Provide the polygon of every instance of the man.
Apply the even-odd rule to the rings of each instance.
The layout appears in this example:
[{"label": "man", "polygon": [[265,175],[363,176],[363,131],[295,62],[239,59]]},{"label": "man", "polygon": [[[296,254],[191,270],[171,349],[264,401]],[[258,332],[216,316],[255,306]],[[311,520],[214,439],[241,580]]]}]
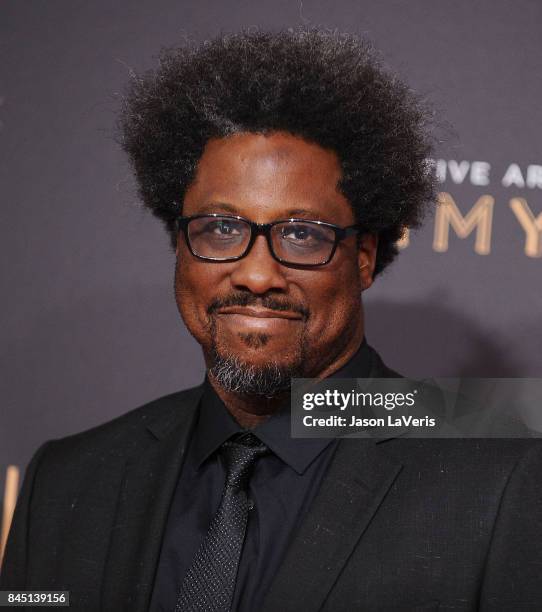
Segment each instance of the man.
[{"label": "man", "polygon": [[242,611],[459,610],[538,610],[542,605],[540,534],[542,530],[542,453],[537,441],[370,439],[294,439],[290,436],[289,391],[291,377],[395,377],[365,340],[361,295],[397,254],[396,243],[406,228],[416,226],[433,194],[433,179],[425,162],[430,150],[426,111],[409,89],[382,69],[369,47],[352,36],[304,29],[278,33],[242,33],[164,54],[158,71],[134,80],[126,98],[121,119],[122,142],[134,165],[143,201],[166,225],[176,251],[175,294],[181,317],[203,349],[207,370],[203,385],[164,397],[90,431],[43,444],[28,467],[6,551],[1,588],[68,590],[75,610],[238,610]]}]

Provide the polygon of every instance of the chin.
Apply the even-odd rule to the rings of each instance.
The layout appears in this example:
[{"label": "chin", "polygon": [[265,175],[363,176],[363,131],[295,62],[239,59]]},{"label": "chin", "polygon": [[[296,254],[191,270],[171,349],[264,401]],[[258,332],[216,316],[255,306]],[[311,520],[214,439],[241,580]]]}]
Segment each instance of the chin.
[{"label": "chin", "polygon": [[[290,390],[291,378],[302,376],[302,360],[284,360],[284,355],[276,355],[276,359],[266,351],[252,349],[248,351],[240,352],[229,350],[222,351],[217,347],[214,351],[210,372],[220,386],[227,391],[250,395],[264,395],[268,397]],[[257,351],[261,355],[256,355]]]}]

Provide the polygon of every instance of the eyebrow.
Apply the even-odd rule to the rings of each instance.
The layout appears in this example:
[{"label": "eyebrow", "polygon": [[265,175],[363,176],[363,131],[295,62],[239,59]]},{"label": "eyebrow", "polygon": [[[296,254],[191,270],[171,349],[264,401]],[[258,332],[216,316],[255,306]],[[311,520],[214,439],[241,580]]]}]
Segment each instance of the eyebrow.
[{"label": "eyebrow", "polygon": [[311,211],[306,209],[298,208],[296,209],[291,209],[287,211],[286,210],[286,215],[290,217],[294,217],[297,215],[301,215],[305,214],[309,215],[314,216],[316,215],[315,211]]},{"label": "eyebrow", "polygon": [[[217,209],[221,209],[217,212],[225,211],[234,215],[243,216],[238,209],[238,208],[231,204],[223,202],[210,202],[202,207],[198,212],[198,214],[212,213],[216,213]],[[295,208],[285,211],[281,216],[281,218],[295,217],[297,215],[308,215],[312,217],[321,216],[314,211],[301,208]]]},{"label": "eyebrow", "polygon": [[238,215],[239,213],[236,207],[230,204],[222,202],[210,202],[202,207],[198,212],[198,214],[206,213],[210,213],[217,212],[216,208],[217,209],[221,209],[234,214]]}]

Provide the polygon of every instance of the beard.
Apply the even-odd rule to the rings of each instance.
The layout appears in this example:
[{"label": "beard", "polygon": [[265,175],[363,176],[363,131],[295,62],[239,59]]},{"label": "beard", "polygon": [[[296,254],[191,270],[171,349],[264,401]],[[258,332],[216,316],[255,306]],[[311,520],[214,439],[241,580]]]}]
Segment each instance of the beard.
[{"label": "beard", "polygon": [[264,396],[270,398],[289,390],[291,386],[291,378],[298,377],[303,377],[301,366],[297,364],[290,366],[284,366],[272,361],[261,366],[244,363],[237,356],[230,354],[223,354],[216,352],[214,364],[208,371],[220,386],[226,391],[249,395]]},{"label": "beard", "polygon": [[[212,342],[211,347],[211,358],[212,364],[208,372],[225,391],[254,396],[264,396],[270,399],[291,389],[291,378],[301,378],[306,376],[304,364],[306,363],[307,348],[306,335],[303,336],[295,354],[288,364],[283,364],[273,359],[262,365],[256,365],[245,362],[237,355],[220,348],[217,340],[216,327],[212,320],[210,328]],[[266,334],[256,334],[252,333],[241,336],[249,347],[262,348],[267,344],[268,338]]]}]

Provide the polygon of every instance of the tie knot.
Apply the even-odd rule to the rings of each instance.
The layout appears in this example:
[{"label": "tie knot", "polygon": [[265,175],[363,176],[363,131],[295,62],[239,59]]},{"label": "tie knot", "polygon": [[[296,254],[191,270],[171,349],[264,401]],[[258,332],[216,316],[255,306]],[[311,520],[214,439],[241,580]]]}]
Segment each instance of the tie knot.
[{"label": "tie knot", "polygon": [[237,489],[245,489],[247,485],[251,470],[257,458],[269,452],[269,448],[253,434],[249,432],[237,436],[223,443],[220,449],[221,455],[224,459],[226,470],[226,486],[233,487]]}]

